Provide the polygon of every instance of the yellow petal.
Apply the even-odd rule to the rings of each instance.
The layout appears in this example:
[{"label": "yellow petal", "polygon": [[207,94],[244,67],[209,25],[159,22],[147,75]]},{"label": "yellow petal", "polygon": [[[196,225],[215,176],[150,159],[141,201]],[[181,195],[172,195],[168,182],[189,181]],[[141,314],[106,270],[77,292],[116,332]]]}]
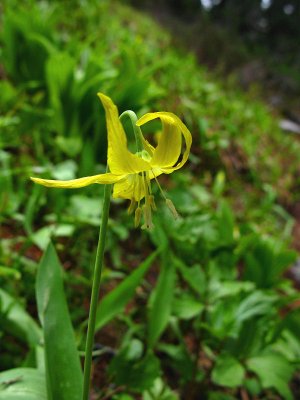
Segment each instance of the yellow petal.
[{"label": "yellow petal", "polygon": [[122,181],[118,182],[114,185],[113,196],[115,198],[120,198],[134,200],[137,202],[141,200],[145,195],[145,182],[141,175],[136,174],[129,175]]},{"label": "yellow petal", "polygon": [[152,158],[155,148],[144,138],[143,139],[143,146],[144,148],[148,153],[151,157]]},{"label": "yellow petal", "polygon": [[165,172],[160,168],[154,167],[156,168],[152,168],[149,172],[149,179],[151,180],[159,176]]},{"label": "yellow petal", "polygon": [[143,171],[149,170],[150,166],[149,162],[146,161],[130,152],[127,147],[127,141],[125,132],[119,118],[118,110],[116,106],[109,97],[101,93],[97,93],[102,103],[105,110],[108,135],[108,165],[111,172],[117,175],[137,173]]},{"label": "yellow petal", "polygon": [[33,177],[29,178],[36,183],[44,186],[58,188],[79,188],[87,186],[94,183],[103,184],[109,184],[117,182],[125,178],[127,175],[115,175],[111,173],[102,174],[91,176],[85,177],[77,179],[63,181],[57,180],[50,180]]},{"label": "yellow petal", "polygon": [[[167,112],[157,112],[155,113],[149,113],[145,115],[137,121],[137,125],[140,126],[154,119],[159,118],[161,119],[163,127],[163,131],[159,139],[158,145],[155,150],[151,162],[152,168],[161,168],[162,172],[166,173],[170,173],[177,169],[181,168],[184,165],[188,158],[192,141],[192,136],[189,130],[175,114]],[[185,142],[185,149],[181,161],[176,164],[181,154],[182,146],[182,135],[183,135]]]}]

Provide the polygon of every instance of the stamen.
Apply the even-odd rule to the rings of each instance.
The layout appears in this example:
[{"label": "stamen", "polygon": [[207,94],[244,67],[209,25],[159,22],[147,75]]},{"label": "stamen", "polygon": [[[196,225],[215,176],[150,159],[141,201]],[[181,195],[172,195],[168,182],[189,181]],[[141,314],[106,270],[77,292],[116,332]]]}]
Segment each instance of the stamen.
[{"label": "stamen", "polygon": [[151,191],[150,180],[147,173],[145,172],[143,172],[143,181],[145,197],[145,203],[148,204],[149,204],[149,198]]},{"label": "stamen", "polygon": [[142,227],[142,229],[153,229],[154,226],[152,222],[152,217],[151,208],[149,204],[145,204],[143,207],[144,221],[145,221]]},{"label": "stamen", "polygon": [[132,214],[135,209],[136,209],[137,205],[137,203],[133,197],[131,200],[131,201],[130,205],[127,211],[128,211],[128,214]]},{"label": "stamen", "polygon": [[166,196],[162,188],[161,187],[161,186],[158,181],[157,178],[152,170],[151,171],[156,182],[161,193],[161,194],[165,200],[167,200]]},{"label": "stamen", "polygon": [[177,219],[180,217],[173,203],[170,199],[166,199],[166,204],[169,209],[173,215],[174,218]]},{"label": "stamen", "polygon": [[136,229],[140,224],[142,214],[142,210],[141,207],[138,206],[135,211],[135,218],[134,223]]},{"label": "stamen", "polygon": [[153,195],[149,195],[149,203],[153,211],[156,211],[157,209],[155,202],[154,197]]},{"label": "stamen", "polygon": [[157,179],[157,178],[152,170],[151,171],[156,182],[162,195],[166,202],[166,204],[169,209],[173,215],[174,218],[177,219],[180,217],[180,216],[175,207],[172,201],[166,197],[166,196]]},{"label": "stamen", "polygon": [[151,189],[151,182],[149,176],[149,172],[145,172],[145,177],[149,193],[150,196],[152,192]]}]

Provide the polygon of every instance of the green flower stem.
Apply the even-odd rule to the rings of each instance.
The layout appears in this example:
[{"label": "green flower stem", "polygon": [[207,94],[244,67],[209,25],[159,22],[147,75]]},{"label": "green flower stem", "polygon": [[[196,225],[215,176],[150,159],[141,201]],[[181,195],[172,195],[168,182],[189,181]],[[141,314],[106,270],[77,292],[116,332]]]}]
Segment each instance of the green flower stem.
[{"label": "green flower stem", "polygon": [[102,220],[100,228],[94,269],[92,289],[90,307],[88,325],[86,345],[85,351],[84,374],[83,395],[82,400],[88,400],[89,396],[91,372],[93,346],[97,307],[98,303],[101,279],[106,235],[109,213],[111,193],[111,189],[112,185],[105,185],[104,192],[104,200],[102,214]]},{"label": "green flower stem", "polygon": [[140,127],[136,125],[136,123],[138,119],[136,115],[133,111],[129,110],[127,110],[121,114],[119,118],[120,118],[121,122],[126,116],[130,118],[134,132],[137,147],[137,151],[140,152],[144,149],[143,142],[143,136]]}]

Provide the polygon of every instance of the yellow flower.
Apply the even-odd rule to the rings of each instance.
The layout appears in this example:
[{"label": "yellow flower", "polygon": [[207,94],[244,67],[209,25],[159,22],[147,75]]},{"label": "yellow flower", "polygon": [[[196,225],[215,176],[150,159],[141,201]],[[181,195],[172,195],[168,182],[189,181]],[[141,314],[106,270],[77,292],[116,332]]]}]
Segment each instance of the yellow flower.
[{"label": "yellow flower", "polygon": [[[52,180],[30,177],[34,182],[48,187],[61,188],[78,188],[93,184],[114,184],[113,197],[132,200],[128,211],[135,211],[135,225],[138,226],[143,212],[145,223],[144,227],[152,228],[151,210],[155,208],[154,198],[151,193],[151,180],[162,174],[168,174],[182,167],[188,158],[192,141],[191,133],[177,116],[168,112],[147,113],[136,122],[136,126],[141,126],[150,121],[159,118],[162,124],[162,133],[155,148],[143,137],[141,138],[144,149],[134,154],[128,150],[126,135],[119,119],[118,110],[110,98],[101,93],[97,93],[105,109],[108,135],[108,173],[95,175],[67,181]],[[177,214],[174,206],[169,199],[166,199],[167,204],[173,214]],[[145,202],[142,210],[139,202],[145,197]],[[183,146],[182,137],[186,145]]]}]

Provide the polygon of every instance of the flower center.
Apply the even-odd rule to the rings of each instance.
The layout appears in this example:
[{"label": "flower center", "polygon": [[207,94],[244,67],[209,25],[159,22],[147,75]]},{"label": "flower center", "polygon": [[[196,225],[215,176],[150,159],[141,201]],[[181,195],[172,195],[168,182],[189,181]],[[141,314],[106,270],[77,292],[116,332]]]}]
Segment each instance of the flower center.
[{"label": "flower center", "polygon": [[[151,190],[151,182],[149,174],[153,173],[153,176],[165,201],[167,206],[175,219],[179,219],[179,215],[172,201],[168,198],[166,196],[157,179],[152,171],[145,171],[134,175],[133,177],[134,193],[137,189],[139,199],[142,190],[143,195],[140,200],[136,201],[133,197],[127,212],[130,214],[135,212],[135,227],[139,226],[143,216],[144,224],[142,225],[142,229],[152,229],[154,226],[152,220],[152,212],[157,210],[155,202],[154,197]],[[141,207],[140,202],[144,198],[144,203]]]},{"label": "flower center", "polygon": [[144,149],[141,151],[136,153],[137,156],[148,162],[151,160],[151,157],[149,153]]}]

